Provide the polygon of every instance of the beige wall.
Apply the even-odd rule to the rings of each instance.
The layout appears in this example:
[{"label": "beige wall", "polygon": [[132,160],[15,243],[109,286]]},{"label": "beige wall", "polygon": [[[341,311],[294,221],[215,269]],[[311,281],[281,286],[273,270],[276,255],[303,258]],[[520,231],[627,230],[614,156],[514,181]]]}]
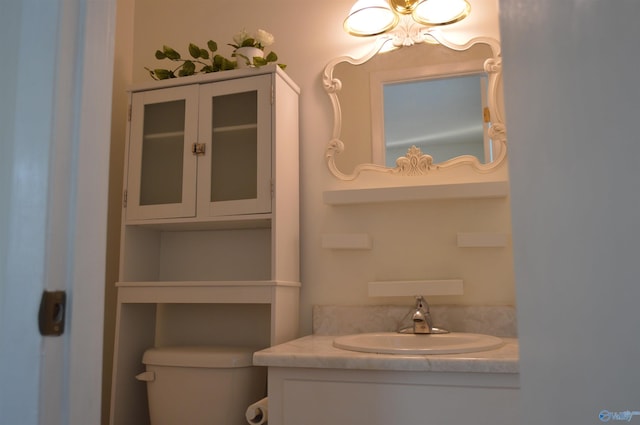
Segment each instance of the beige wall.
[{"label": "beige wall", "polygon": [[[277,0],[218,1],[188,0],[177,2],[153,0],[135,0],[133,38],[115,54],[127,56],[127,48],[133,48],[132,83],[147,82],[151,80],[144,67],[166,67],[168,63],[155,61],[154,51],[166,43],[186,55],[189,41],[204,46],[209,38],[217,41],[221,53],[230,57],[232,36],[244,27],[249,31],[262,27],[275,35],[273,49],[287,66],[287,72],[301,88],[300,116],[301,130],[301,245],[302,255],[301,334],[311,333],[311,306],[315,304],[410,304],[410,298],[371,299],[367,295],[367,282],[374,280],[397,280],[462,278],[465,282],[465,295],[456,297],[432,297],[431,303],[510,305],[515,304],[511,249],[460,249],[455,246],[457,232],[488,231],[510,233],[511,226],[508,200],[414,202],[391,205],[331,207],[322,202],[322,191],[339,187],[343,184],[330,174],[324,162],[324,149],[331,136],[333,118],[329,100],[322,87],[321,76],[324,67],[332,58],[346,54],[358,55],[367,51],[370,40],[350,36],[343,31],[342,22],[354,0],[329,0],[320,2]],[[498,38],[498,18],[494,1],[482,0],[473,8],[472,19],[459,23],[454,36],[467,37],[475,33]],[[373,237],[374,247],[372,251],[334,251],[321,248],[321,234],[335,232],[367,232]],[[112,144],[124,144],[124,130],[117,130]],[[125,120],[125,104],[114,115],[114,120]],[[115,91],[125,91],[124,80],[117,80]],[[119,235],[118,227],[111,227],[110,235]],[[113,176],[112,181],[121,184],[120,176]]]}]

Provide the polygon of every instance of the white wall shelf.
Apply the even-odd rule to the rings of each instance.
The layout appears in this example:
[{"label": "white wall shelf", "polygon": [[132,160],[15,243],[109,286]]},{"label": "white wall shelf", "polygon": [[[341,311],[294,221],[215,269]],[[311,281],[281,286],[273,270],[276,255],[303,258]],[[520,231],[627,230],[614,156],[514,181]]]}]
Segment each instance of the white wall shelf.
[{"label": "white wall shelf", "polygon": [[322,234],[322,247],[326,249],[367,250],[372,249],[373,244],[371,236],[366,233],[331,233],[331,234]]},{"label": "white wall shelf", "polygon": [[504,181],[493,181],[489,182],[481,182],[448,184],[370,188],[346,189],[328,190],[323,193],[323,199],[326,204],[333,205],[343,205],[369,203],[433,200],[490,198],[503,198],[508,196],[509,191],[508,182]]},{"label": "white wall shelf", "polygon": [[450,279],[448,280],[431,280],[409,281],[377,281],[368,283],[368,294],[370,297],[391,296],[417,296],[421,295],[425,296],[444,295],[463,295],[463,280],[457,279]]}]

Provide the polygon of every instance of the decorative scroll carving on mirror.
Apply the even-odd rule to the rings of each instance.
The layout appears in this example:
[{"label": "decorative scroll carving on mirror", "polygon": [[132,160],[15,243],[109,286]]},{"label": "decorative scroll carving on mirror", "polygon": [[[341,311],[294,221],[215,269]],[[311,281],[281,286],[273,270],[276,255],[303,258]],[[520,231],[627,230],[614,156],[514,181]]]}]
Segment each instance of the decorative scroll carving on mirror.
[{"label": "decorative scroll carving on mirror", "polygon": [[[499,41],[484,37],[475,38],[463,44],[457,44],[447,39],[436,29],[427,29],[420,43],[400,46],[395,37],[380,37],[371,51],[359,58],[344,56],[332,60],[324,69],[323,84],[332,104],[334,115],[333,133],[325,152],[325,159],[332,174],[342,180],[353,180],[364,171],[403,176],[423,175],[456,166],[467,166],[476,172],[487,173],[499,166],[506,158],[506,130],[503,117],[501,58]],[[467,123],[459,106],[448,112],[443,108],[450,103],[441,95],[423,95],[422,100],[404,99],[423,115],[412,121],[424,121],[429,130],[419,129],[421,133],[434,129],[434,135],[420,134],[420,139],[431,140],[422,144],[406,144],[406,152],[398,156],[393,153],[385,139],[389,137],[385,129],[410,125],[391,125],[386,109],[392,109],[381,100],[390,84],[412,82],[458,80],[469,76],[479,76],[484,85],[478,84],[478,107],[471,108],[478,120],[480,143],[484,148],[484,154],[471,153],[455,148],[451,157],[435,155],[435,146],[444,144],[445,134],[467,132]],[[435,129],[441,121],[452,121],[450,130]],[[430,125],[426,115],[436,115],[434,111],[447,119],[433,118],[436,122]],[[461,121],[450,120],[454,116]],[[415,139],[406,137],[410,141]]]}]

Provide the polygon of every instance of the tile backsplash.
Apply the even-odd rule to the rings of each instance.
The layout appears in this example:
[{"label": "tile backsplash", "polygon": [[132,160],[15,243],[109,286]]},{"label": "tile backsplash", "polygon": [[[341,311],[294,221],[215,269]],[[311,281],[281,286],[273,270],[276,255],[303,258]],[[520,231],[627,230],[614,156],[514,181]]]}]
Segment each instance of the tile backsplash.
[{"label": "tile backsplash", "polygon": [[[313,333],[320,335],[338,335],[368,332],[394,331],[411,324],[409,315],[412,306],[378,305],[348,306],[331,305],[315,305],[313,309]],[[432,305],[430,309],[433,320],[434,326],[456,332],[467,332],[487,334],[504,337],[517,337],[515,308],[511,306],[472,306],[450,305]]]}]

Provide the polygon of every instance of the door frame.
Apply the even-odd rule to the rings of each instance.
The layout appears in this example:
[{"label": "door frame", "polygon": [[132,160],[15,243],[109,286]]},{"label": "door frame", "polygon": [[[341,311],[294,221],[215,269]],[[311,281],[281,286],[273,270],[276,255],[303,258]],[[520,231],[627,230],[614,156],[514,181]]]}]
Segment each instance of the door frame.
[{"label": "door frame", "polygon": [[77,0],[84,9],[84,24],[80,30],[82,35],[78,63],[81,67],[80,78],[76,87],[81,95],[76,104],[78,113],[77,138],[77,159],[75,202],[73,234],[73,270],[71,282],[70,318],[72,325],[69,330],[68,407],[68,424],[100,423],[101,411],[104,304],[107,234],[107,225],[112,94],[115,34],[116,0]]}]

